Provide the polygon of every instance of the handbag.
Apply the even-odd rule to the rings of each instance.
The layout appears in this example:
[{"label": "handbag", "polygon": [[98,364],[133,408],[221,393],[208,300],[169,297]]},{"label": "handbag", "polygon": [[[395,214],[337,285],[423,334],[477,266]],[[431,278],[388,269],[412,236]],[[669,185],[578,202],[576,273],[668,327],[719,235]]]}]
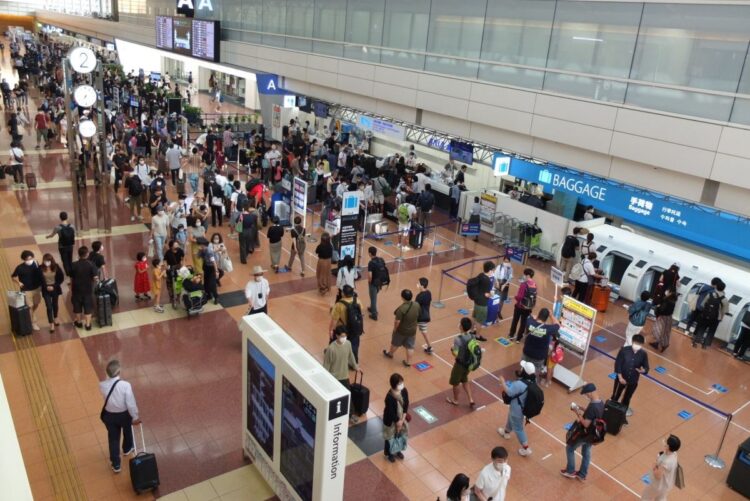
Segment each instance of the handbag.
[{"label": "handbag", "polygon": [[405,420],[407,423],[411,422],[412,418],[411,414],[408,412],[406,412],[405,415]]},{"label": "handbag", "polygon": [[220,264],[220,268],[226,273],[231,273],[233,270],[233,264],[231,259],[229,256],[225,256],[221,258]]},{"label": "handbag", "polygon": [[684,474],[682,466],[678,463],[677,466],[675,474],[675,481],[674,485],[680,489],[683,489],[685,486]]},{"label": "handbag", "polygon": [[150,238],[148,245],[147,253],[147,257],[150,259],[154,258],[155,254],[155,249],[154,240]]},{"label": "handbag", "polygon": [[119,380],[115,381],[110,390],[108,394],[102,407],[102,409],[100,413],[100,418],[103,423],[104,421],[104,415],[106,406],[116,385],[122,380],[118,379]]},{"label": "handbag", "polygon": [[566,435],[566,445],[574,445],[586,437],[588,433],[587,431],[580,422],[576,420],[567,432]]},{"label": "handbag", "polygon": [[402,433],[397,433],[388,441],[389,445],[389,451],[391,455],[393,455],[403,451],[407,449],[407,443],[406,438]]}]

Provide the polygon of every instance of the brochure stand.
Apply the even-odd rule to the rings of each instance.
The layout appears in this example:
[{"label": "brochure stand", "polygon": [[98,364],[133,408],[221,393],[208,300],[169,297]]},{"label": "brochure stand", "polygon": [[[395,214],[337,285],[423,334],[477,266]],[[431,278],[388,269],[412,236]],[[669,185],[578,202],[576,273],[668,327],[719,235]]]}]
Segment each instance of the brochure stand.
[{"label": "brochure stand", "polygon": [[595,324],[596,313],[595,309],[568,296],[564,296],[561,301],[560,324],[560,341],[568,353],[581,359],[581,364],[577,373],[558,364],[554,368],[553,377],[568,387],[570,392],[574,391],[584,385],[583,374],[591,338]]}]

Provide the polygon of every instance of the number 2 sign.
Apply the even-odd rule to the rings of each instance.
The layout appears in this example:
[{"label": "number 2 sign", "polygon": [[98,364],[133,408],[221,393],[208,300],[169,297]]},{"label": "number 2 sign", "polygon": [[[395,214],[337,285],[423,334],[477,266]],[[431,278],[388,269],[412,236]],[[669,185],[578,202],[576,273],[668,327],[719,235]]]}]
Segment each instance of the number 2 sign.
[{"label": "number 2 sign", "polygon": [[92,72],[96,67],[97,61],[94,52],[89,48],[80,46],[74,48],[69,52],[68,56],[71,66],[75,72],[85,74]]}]

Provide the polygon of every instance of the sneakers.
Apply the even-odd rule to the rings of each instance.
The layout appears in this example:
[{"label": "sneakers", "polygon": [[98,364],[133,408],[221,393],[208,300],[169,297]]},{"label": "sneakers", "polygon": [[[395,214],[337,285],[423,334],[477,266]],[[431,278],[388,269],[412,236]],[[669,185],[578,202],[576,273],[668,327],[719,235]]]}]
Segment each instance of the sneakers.
[{"label": "sneakers", "polygon": [[526,447],[527,448],[521,447],[518,451],[519,455],[526,457],[532,454],[532,450],[530,448]]},{"label": "sneakers", "polygon": [[355,415],[351,415],[349,419],[350,423],[355,424],[357,424],[359,421],[359,417]]},{"label": "sneakers", "polygon": [[164,313],[164,308],[162,306],[158,305],[153,307],[154,311],[158,313]]},{"label": "sneakers", "polygon": [[581,482],[585,482],[586,478],[582,476],[581,476],[579,472],[576,472],[575,477],[575,478]]},{"label": "sneakers", "polygon": [[572,478],[570,479],[577,478],[577,472],[569,472],[565,469],[561,469],[563,470],[560,470],[561,475],[567,478]]},{"label": "sneakers", "polygon": [[397,452],[395,455],[397,458],[402,460],[404,459],[404,455],[400,452]]},{"label": "sneakers", "polygon": [[119,473],[121,472],[121,468],[120,466],[114,467],[116,466],[112,466],[112,471],[115,473]]},{"label": "sneakers", "polygon": [[39,325],[35,323],[32,324],[32,329],[35,331],[39,331],[40,329]]},{"label": "sneakers", "polygon": [[427,346],[424,350],[425,353],[431,354],[433,353],[433,349],[432,346]]},{"label": "sneakers", "polygon": [[134,222],[136,218],[134,217],[136,216],[131,216],[130,219],[131,222]]},{"label": "sneakers", "polygon": [[510,434],[502,427],[501,427],[497,429],[497,431],[500,436],[505,439],[510,439]]},{"label": "sneakers", "polygon": [[126,452],[123,453],[124,456],[129,456],[135,453],[135,449],[131,447],[131,449]]}]

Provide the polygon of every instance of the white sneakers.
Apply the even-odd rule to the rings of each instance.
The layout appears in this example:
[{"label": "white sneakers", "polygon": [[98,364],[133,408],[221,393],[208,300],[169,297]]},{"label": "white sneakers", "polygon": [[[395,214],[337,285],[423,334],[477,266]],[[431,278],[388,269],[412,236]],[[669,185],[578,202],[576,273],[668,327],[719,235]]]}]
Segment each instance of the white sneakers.
[{"label": "white sneakers", "polygon": [[519,455],[526,457],[532,454],[532,450],[529,448],[528,447],[526,448],[521,447],[518,451]]},{"label": "white sneakers", "polygon": [[505,439],[510,439],[510,434],[502,427],[501,427],[497,429],[498,434]]}]

